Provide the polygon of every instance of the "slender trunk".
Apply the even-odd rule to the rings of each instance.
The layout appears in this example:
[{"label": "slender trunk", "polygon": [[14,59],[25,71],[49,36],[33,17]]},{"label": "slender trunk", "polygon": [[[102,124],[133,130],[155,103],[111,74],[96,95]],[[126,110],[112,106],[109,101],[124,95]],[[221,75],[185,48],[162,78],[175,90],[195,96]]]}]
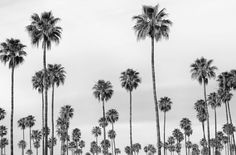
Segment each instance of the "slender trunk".
[{"label": "slender trunk", "polygon": [[31,151],[31,127],[29,127],[29,137],[30,149]]},{"label": "slender trunk", "polygon": [[[96,135],[95,139],[96,137],[96,144],[98,147],[98,137]],[[75,148],[79,148],[78,147],[77,143],[76,141],[76,145],[77,147]],[[98,152],[96,150],[96,155],[98,155]]]},{"label": "slender trunk", "polygon": [[[215,140],[217,137],[217,118],[216,107],[214,108],[215,122]],[[216,145],[215,151],[215,155],[217,154],[217,147]]]},{"label": "slender trunk", "polygon": [[24,148],[22,146],[22,155],[24,155]]},{"label": "slender trunk", "polygon": [[[45,88],[42,88],[42,93],[41,91],[42,95],[41,93],[42,97],[42,132],[44,132],[43,129],[44,129],[44,90],[43,89]],[[45,137],[44,133],[42,135],[42,155],[46,154],[45,153],[44,149],[45,147],[44,148],[45,142]]]},{"label": "slender trunk", "polygon": [[[52,117],[51,115],[52,123],[52,133],[51,138],[53,142],[54,138],[54,83],[52,83],[52,100],[51,107],[52,105],[51,109]],[[51,155],[53,155],[54,149],[52,148],[54,148],[53,144],[50,150],[51,151]]]},{"label": "slender trunk", "polygon": [[15,154],[14,153],[14,148],[13,143],[14,145],[13,140],[13,125],[14,111],[14,65],[13,63],[11,78],[12,82],[11,89],[11,124],[10,133],[11,131],[10,135],[11,133],[10,138],[11,151],[11,155]]},{"label": "slender trunk", "polygon": [[67,128],[67,133],[66,146],[66,154],[68,155],[68,135],[69,137],[68,133],[68,129]]},{"label": "slender trunk", "polygon": [[38,148],[36,148],[36,155],[38,155]]},{"label": "slender trunk", "polygon": [[[230,108],[229,102],[227,102],[228,110],[228,112],[231,125],[232,124],[232,120]],[[234,149],[235,155],[236,153],[236,149],[235,140],[234,131],[232,135],[233,139],[233,143]]]},{"label": "slender trunk", "polygon": [[163,146],[164,151],[164,155],[166,155],[166,151],[165,142],[165,137],[166,123],[166,112],[164,112],[164,126],[163,124],[164,130],[163,138],[164,142],[164,148]]},{"label": "slender trunk", "polygon": [[203,133],[203,137],[206,141],[205,130],[205,125],[203,121],[202,124]]},{"label": "slender trunk", "polygon": [[154,101],[156,116],[156,122],[157,138],[157,146],[158,152],[157,150],[158,155],[161,155],[160,139],[160,132],[159,117],[159,112],[158,107],[157,96],[156,87],[155,72],[154,56],[154,37],[152,37],[151,40],[152,40],[151,43],[152,49],[151,60],[152,72],[153,88]]},{"label": "slender trunk", "polygon": [[130,147],[131,153],[130,151],[131,155],[133,155],[133,151],[132,146],[133,146],[132,139],[132,92],[131,91],[129,92],[130,96]]},{"label": "slender trunk", "polygon": [[[116,155],[116,147],[115,138],[113,139],[114,149],[114,154]],[[114,128],[114,123],[112,123],[112,130],[115,131]]]},{"label": "slender trunk", "polygon": [[184,134],[185,138],[184,136],[185,142],[185,149],[186,155],[187,155],[187,151],[186,142],[186,134]]},{"label": "slender trunk", "polygon": [[45,128],[46,132],[45,137],[45,147],[44,145],[45,149],[45,155],[48,155],[48,146],[47,148],[48,144],[48,136],[47,132],[48,128],[48,98],[47,93],[48,95],[47,91],[48,93],[46,82],[46,75],[47,77],[46,72],[47,68],[46,67],[46,45],[44,45],[43,61],[44,73],[44,77],[43,81],[45,90]]},{"label": "slender trunk", "polygon": [[207,125],[208,139],[208,151],[209,155],[211,155],[210,142],[210,128],[209,115],[207,103],[206,92],[206,87],[205,78],[203,82],[204,89],[204,93],[205,105],[207,117]]},{"label": "slender trunk", "polygon": [[[23,127],[23,139],[25,142],[25,129]],[[24,146],[22,149],[22,150],[24,154]]]},{"label": "slender trunk", "polygon": [[[105,108],[104,101],[102,101],[103,115],[103,119],[106,120],[105,113]],[[106,127],[104,125],[103,128],[104,141],[105,143],[106,137]],[[105,147],[106,150],[104,150],[104,154],[107,154],[105,153],[106,151],[107,149]]]},{"label": "slender trunk", "polygon": [[[4,147],[0,146],[1,151],[1,155],[3,155],[3,148]],[[2,137],[1,136],[1,140],[0,143],[2,141]]]}]

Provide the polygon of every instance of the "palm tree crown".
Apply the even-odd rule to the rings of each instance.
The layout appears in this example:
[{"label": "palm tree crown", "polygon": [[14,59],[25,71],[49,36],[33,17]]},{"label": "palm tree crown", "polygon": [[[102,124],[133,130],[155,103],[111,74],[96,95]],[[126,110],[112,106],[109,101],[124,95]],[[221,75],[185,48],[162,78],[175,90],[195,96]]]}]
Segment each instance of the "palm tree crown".
[{"label": "palm tree crown", "polygon": [[215,92],[211,93],[208,95],[208,105],[210,105],[214,110],[216,107],[220,107],[221,106],[221,102],[219,94]]},{"label": "palm tree crown", "polygon": [[24,62],[24,56],[28,55],[27,54],[24,50],[24,49],[26,46],[22,44],[21,43],[19,39],[15,39],[11,38],[12,39],[7,39],[6,42],[1,43],[2,50],[1,48],[0,53],[0,62],[1,60],[4,64],[8,63],[9,68],[11,68],[15,67]]},{"label": "palm tree crown", "polygon": [[94,128],[93,126],[92,133],[95,137],[97,137],[101,135],[101,128],[97,126],[95,126]]},{"label": "palm tree crown", "polygon": [[135,90],[138,86],[140,82],[141,84],[141,78],[139,76],[139,72],[136,71],[132,69],[127,69],[127,70],[121,73],[121,78],[120,76],[121,82],[121,86],[127,90],[128,91],[133,91],[134,88]]},{"label": "palm tree crown", "polygon": [[61,34],[62,28],[56,25],[60,19],[61,18],[55,18],[52,13],[51,11],[47,12],[43,12],[40,17],[38,14],[34,13],[31,17],[31,24],[27,26],[26,25],[26,29],[29,34],[31,38],[31,42],[34,46],[35,44],[37,47],[42,40],[42,48],[45,48],[50,49],[51,47],[52,42],[57,43],[59,43],[60,37],[61,39]]},{"label": "palm tree crown", "polygon": [[116,123],[114,122],[118,121],[119,117],[119,114],[117,110],[115,109],[111,109],[109,110],[108,110],[106,114],[107,120],[107,121],[111,123]]},{"label": "palm tree crown", "polygon": [[112,97],[113,93],[113,89],[112,89],[113,87],[110,81],[107,81],[107,82],[103,80],[98,80],[96,84],[95,84],[93,88],[94,92],[93,93],[95,97],[96,98],[100,101],[107,101]]},{"label": "palm tree crown", "polygon": [[[33,75],[32,80],[33,88],[35,89],[40,93],[44,92],[43,91],[44,86],[43,84],[44,72],[45,71],[41,70],[37,72],[36,72],[34,76]],[[47,73],[46,78],[47,88],[49,87],[50,83],[49,77]]]},{"label": "palm tree crown", "polygon": [[4,119],[6,115],[6,111],[2,108],[0,108],[0,121]]},{"label": "palm tree crown", "polygon": [[49,83],[54,84],[55,82],[56,86],[58,86],[61,84],[64,84],[65,78],[65,73],[66,73],[63,66],[60,64],[48,64],[48,71],[50,79],[51,82]]},{"label": "palm tree crown", "polygon": [[200,84],[202,84],[202,82],[205,82],[205,84],[208,84],[208,79],[213,78],[215,78],[216,74],[215,75],[215,70],[217,70],[217,67],[216,66],[212,66],[213,59],[209,60],[208,60],[203,57],[202,56],[199,60],[199,58],[195,60],[196,61],[192,64],[191,65],[191,69],[192,75],[191,75],[193,79],[197,79]]},{"label": "palm tree crown", "polygon": [[144,39],[148,36],[155,39],[157,41],[161,40],[163,38],[169,39],[169,28],[172,24],[172,22],[168,19],[165,18],[169,15],[165,12],[166,10],[165,8],[161,9],[160,10],[159,5],[157,5],[153,7],[151,6],[143,6],[143,12],[141,15],[135,16],[132,18],[136,20],[136,25],[135,23],[134,29],[137,34],[137,39]]},{"label": "palm tree crown", "polygon": [[161,98],[160,98],[159,102],[159,106],[161,111],[166,112],[170,110],[171,108],[172,102],[170,98],[168,97],[163,97]]}]

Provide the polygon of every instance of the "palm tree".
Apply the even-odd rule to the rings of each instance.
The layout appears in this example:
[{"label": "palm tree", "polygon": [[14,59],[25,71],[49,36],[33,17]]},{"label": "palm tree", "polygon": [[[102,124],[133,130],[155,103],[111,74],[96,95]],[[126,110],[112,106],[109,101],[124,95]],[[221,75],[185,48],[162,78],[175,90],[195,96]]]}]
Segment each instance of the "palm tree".
[{"label": "palm tree", "polygon": [[74,141],[70,142],[68,147],[71,151],[72,155],[74,154],[74,152],[77,148],[77,147]]},{"label": "palm tree", "polygon": [[[208,60],[203,57],[199,58],[195,60],[195,62],[190,66],[191,68],[191,76],[194,80],[195,79],[201,84],[203,83],[204,94],[204,98],[206,104],[207,102],[206,89],[206,85],[208,84],[208,80],[212,78],[215,78],[216,74],[215,75],[215,70],[217,70],[217,68],[216,66],[212,66],[213,61],[212,59]],[[209,117],[208,108],[207,103],[206,105],[205,103],[205,107],[207,116],[207,122],[208,140],[208,147],[211,148],[209,147],[210,141],[210,126]],[[212,150],[208,149],[209,151],[209,155],[211,155],[211,151]]]},{"label": "palm tree", "polygon": [[207,116],[205,106],[206,102],[203,100],[198,100],[198,101],[194,103],[194,108],[197,112],[197,116],[198,120],[202,123],[203,134],[203,138],[206,139],[205,132],[205,122],[207,118]]},{"label": "palm tree", "polygon": [[38,149],[40,146],[40,141],[42,137],[42,134],[40,130],[33,130],[31,136],[31,137],[33,141],[34,146],[36,149],[36,154],[38,155]]},{"label": "palm tree", "polygon": [[[132,140],[132,91],[138,87],[141,82],[141,78],[139,76],[139,72],[136,71],[132,69],[127,69],[126,71],[122,72],[120,77],[121,81],[121,85],[123,89],[124,88],[129,92],[130,98],[130,148],[132,148],[133,145]],[[131,149],[131,155],[133,155],[133,150]]]},{"label": "palm tree", "polygon": [[[215,123],[215,140],[217,137],[217,117],[216,108],[221,106],[221,102],[219,94],[218,94],[215,92],[211,93],[208,95],[208,106],[209,104],[214,111]],[[217,147],[215,150],[215,155],[217,151]]]},{"label": "palm tree", "polygon": [[[112,140],[114,144],[114,140],[116,136],[116,134],[115,130],[111,129],[113,130],[109,130],[108,132],[108,136],[110,139],[112,143]],[[115,148],[111,143],[112,150],[112,154],[115,153]]]},{"label": "palm tree", "polygon": [[181,141],[184,140],[184,137],[182,132],[178,129],[174,129],[172,133],[173,137],[175,137],[175,138],[177,142],[176,147],[176,151],[179,155],[181,151]]},{"label": "palm tree", "polygon": [[172,102],[170,98],[166,97],[161,97],[163,98],[160,98],[159,102],[159,106],[160,110],[164,112],[164,126],[163,124],[164,130],[164,136],[163,134],[164,145],[163,150],[164,148],[164,155],[166,155],[166,150],[165,141],[166,143],[165,139],[165,135],[166,123],[166,111],[167,113],[170,109],[171,111],[171,108]]},{"label": "palm tree", "polygon": [[1,43],[0,57],[0,61],[1,61],[5,64],[9,63],[8,64],[10,70],[11,68],[11,124],[10,131],[11,135],[10,137],[11,155],[13,155],[14,150],[13,143],[13,127],[14,109],[14,74],[15,68],[24,62],[24,57],[27,55],[23,48],[27,47],[21,43],[19,39],[15,39],[11,38],[12,39],[6,39],[6,42]]},{"label": "palm tree", "polygon": [[155,154],[156,152],[156,148],[151,144],[150,143],[147,147],[149,153],[150,152],[151,154]]},{"label": "palm tree", "polygon": [[187,140],[186,136],[186,132],[190,127],[191,129],[191,121],[187,118],[182,118],[181,122],[180,120],[180,125],[181,129],[185,130],[184,131],[184,135],[185,139],[184,137],[185,141],[185,145],[186,155],[187,155],[187,146],[186,148],[187,143],[186,145]]},{"label": "palm tree", "polygon": [[[114,123],[118,121],[119,117],[119,114],[117,110],[115,109],[111,109],[109,110],[108,110],[106,114],[107,120],[110,124],[111,123],[112,127],[112,131],[113,129],[115,131],[114,127]],[[116,147],[115,138],[113,139],[114,151],[115,155],[116,155],[116,151],[115,153]]]},{"label": "palm tree", "polygon": [[139,154],[139,152],[142,148],[140,143],[135,143],[134,145],[133,143],[133,147],[134,153],[135,151],[137,155]]},{"label": "palm tree", "polygon": [[[161,40],[163,38],[168,39],[169,37],[169,28],[172,23],[169,19],[165,18],[168,16],[165,8],[160,10],[159,5],[157,5],[153,7],[151,6],[143,6],[143,12],[141,15],[135,16],[132,18],[136,20],[136,25],[135,23],[134,29],[137,34],[137,40],[144,39],[148,36],[151,38],[151,44],[152,48],[151,53],[152,75],[153,85],[154,105],[155,105],[156,117],[157,138],[157,145],[159,146],[160,140],[160,134],[159,117],[158,106],[156,90],[155,68],[154,57],[154,40],[157,42]],[[161,150],[158,146],[158,154],[161,154]]]},{"label": "palm tree", "polygon": [[[39,72],[38,70],[32,78],[32,84],[34,89],[38,91],[39,94],[40,92],[42,99],[42,128],[44,128],[44,105],[45,107],[44,102],[44,86],[43,82],[44,80],[44,76],[46,76],[46,86],[48,90],[48,88],[50,83],[48,74],[44,75],[44,70],[40,70]],[[42,151],[44,155],[44,150],[45,138],[44,134],[42,134]]]},{"label": "palm tree", "polygon": [[6,147],[9,143],[8,144],[8,139],[6,138],[2,138],[0,141],[0,148],[4,150],[4,153],[2,154],[6,155]]},{"label": "palm tree", "polygon": [[121,152],[119,148],[116,148],[115,151],[116,154],[121,154]]},{"label": "palm tree", "polygon": [[[2,142],[4,138],[3,138],[6,134],[7,136],[7,130],[6,126],[1,125],[0,128],[0,141]],[[1,151],[1,155],[3,155],[3,146],[2,144]]]},{"label": "palm tree", "polygon": [[[57,143],[57,140],[54,136],[54,139],[49,138],[49,139],[48,145],[49,149],[51,149],[53,145],[54,147]],[[50,150],[50,152],[51,152],[51,151]]]},{"label": "palm tree", "polygon": [[83,150],[83,149],[85,146],[85,141],[84,140],[80,140],[79,142],[79,146],[81,150],[82,152]]},{"label": "palm tree", "polygon": [[74,129],[73,129],[72,133],[72,137],[73,143],[74,141],[76,145],[76,149],[78,149],[78,142],[80,141],[81,137],[81,133],[80,129],[76,128]]},{"label": "palm tree", "polygon": [[103,154],[108,154],[108,149],[109,149],[111,145],[110,146],[110,141],[106,139],[105,142],[103,139],[101,142],[101,146],[103,149]]},{"label": "palm tree", "polygon": [[2,108],[0,106],[0,121],[4,119],[6,115],[6,111]]},{"label": "palm tree", "polygon": [[61,116],[57,119],[56,123],[57,129],[57,134],[60,138],[61,142],[61,155],[64,155],[65,149],[64,151],[65,142],[65,140],[66,142],[68,138],[67,129],[68,127],[69,129],[69,123],[66,119]]},{"label": "palm tree", "polygon": [[26,142],[24,140],[20,140],[18,143],[18,147],[22,149],[22,155],[24,155],[24,150],[26,147]]},{"label": "palm tree", "polygon": [[30,128],[29,129],[29,138],[30,150],[32,150],[31,147],[31,137],[32,139],[31,132],[31,128],[35,125],[35,121],[36,121],[34,116],[30,115],[26,117],[26,127]]},{"label": "palm tree", "polygon": [[126,146],[125,149],[125,153],[128,155],[132,154],[131,153],[131,149],[130,146]]},{"label": "palm tree", "polygon": [[[41,41],[42,45],[43,51],[43,63],[44,73],[46,73],[46,66],[47,66],[46,59],[46,51],[51,49],[52,42],[58,44],[60,40],[62,28],[58,26],[57,25],[57,24],[60,19],[61,18],[55,18],[50,10],[49,12],[48,12],[44,12],[39,15],[35,12],[31,17],[31,21],[30,25],[26,26],[26,29],[30,36],[32,45],[36,45],[38,47]],[[47,86],[44,91],[45,95],[45,128],[49,127],[48,126],[48,103],[47,90]],[[43,153],[43,155],[45,154],[47,155],[48,153],[47,148],[48,144],[48,137],[46,134],[45,139],[45,145],[44,147],[46,148]],[[46,74],[44,76],[44,87],[46,84]]]},{"label": "palm tree", "polygon": [[[68,146],[69,136],[68,132],[69,126],[69,120],[73,117],[74,113],[74,109],[69,105],[66,105],[62,107],[60,111],[60,114],[62,118],[66,121],[66,129],[65,127],[67,137],[66,140],[67,144],[66,145]],[[68,155],[68,148],[67,146],[66,152],[67,150],[67,155]]]},{"label": "palm tree", "polygon": [[[93,95],[94,95],[96,99],[98,99],[99,103],[101,100],[102,104],[103,114],[103,119],[106,119],[105,114],[105,101],[107,102],[112,97],[113,93],[113,89],[112,89],[113,87],[110,81],[98,80],[96,84],[94,85],[92,89],[95,91],[93,91]],[[103,127],[104,141],[106,140],[106,131],[105,126]]]},{"label": "palm tree", "polygon": [[[64,84],[65,78],[65,73],[66,73],[63,66],[61,64],[57,64],[51,65],[53,64],[48,64],[48,71],[50,79],[50,83],[52,87],[52,102],[51,107],[52,105],[51,109],[52,117],[51,115],[52,121],[52,130],[51,139],[55,138],[54,137],[54,90],[55,84],[58,88],[61,84]],[[53,155],[54,150],[53,148],[53,144],[51,150],[51,155]]]},{"label": "palm tree", "polygon": [[93,126],[92,133],[95,137],[96,139],[96,143],[98,146],[98,136],[102,135],[101,134],[101,128],[99,126],[95,126],[94,128]]},{"label": "palm tree", "polygon": [[17,123],[18,123],[18,127],[22,129],[23,133],[23,139],[25,142],[25,132],[24,132],[27,125],[27,120],[24,116],[24,118],[19,119]]}]

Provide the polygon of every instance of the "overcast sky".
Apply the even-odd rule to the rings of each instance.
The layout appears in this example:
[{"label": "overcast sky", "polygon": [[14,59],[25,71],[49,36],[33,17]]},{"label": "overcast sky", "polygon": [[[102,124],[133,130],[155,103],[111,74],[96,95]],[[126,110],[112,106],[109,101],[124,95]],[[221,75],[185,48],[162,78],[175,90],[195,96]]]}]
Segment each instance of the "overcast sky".
[{"label": "overcast sky", "polygon": [[[77,127],[82,129],[82,137],[87,142],[86,152],[90,142],[94,139],[91,133],[92,126],[97,125],[97,121],[102,115],[102,107],[92,94],[92,87],[98,79],[110,80],[114,87],[114,95],[106,104],[106,109],[116,108],[120,114],[120,121],[114,126],[117,130],[117,146],[123,151],[125,146],[129,144],[129,97],[127,92],[121,88],[119,79],[120,73],[128,68],[133,68],[139,72],[143,82],[133,94],[133,100],[134,142],[139,142],[143,145],[156,143],[154,101],[153,103],[150,57],[151,43],[149,37],[144,41],[137,41],[132,27],[135,23],[131,17],[141,13],[142,5],[154,5],[159,3],[161,7],[165,7],[173,24],[168,41],[162,41],[155,44],[157,87],[158,98],[165,96],[171,97],[173,104],[172,110],[167,115],[167,137],[171,134],[174,128],[179,127],[179,121],[185,116],[192,120],[194,132],[192,140],[197,143],[202,134],[201,125],[196,119],[193,104],[203,97],[202,87],[197,82],[192,80],[190,74],[190,64],[197,58],[203,56],[209,59],[214,59],[214,63],[219,69],[216,74],[236,68],[235,40],[236,32],[235,26],[236,0],[162,0],[158,1],[150,0],[25,0],[0,0],[0,7],[1,20],[0,25],[0,43],[9,38],[19,38],[23,44],[27,45],[26,50],[28,54],[23,65],[16,69],[15,76],[15,143],[21,139],[21,131],[16,126],[16,121],[20,118],[32,114],[37,118],[35,129],[39,129],[41,122],[41,96],[32,87],[31,79],[35,72],[42,68],[42,49],[31,46],[29,37],[25,29],[26,25],[30,24],[30,16],[34,13],[40,13],[44,11],[52,11],[55,17],[61,17],[59,25],[63,28],[62,37],[59,46],[54,46],[47,54],[47,62],[62,64],[65,68],[67,74],[65,85],[55,90],[55,117],[57,118],[60,107],[69,103],[75,110],[74,117],[71,122],[71,129]],[[0,104],[7,112],[7,118],[1,123],[10,127],[10,71],[7,66],[0,64],[0,94],[1,100]],[[225,121],[224,107],[219,110],[219,129]],[[208,92],[216,91],[217,83],[211,79],[207,88]],[[236,97],[231,101],[231,111],[236,108]],[[236,114],[232,112],[234,123],[236,119]],[[213,115],[211,109],[211,121],[213,125]],[[161,129],[163,123],[161,112]],[[15,144],[16,152],[19,150]]]}]

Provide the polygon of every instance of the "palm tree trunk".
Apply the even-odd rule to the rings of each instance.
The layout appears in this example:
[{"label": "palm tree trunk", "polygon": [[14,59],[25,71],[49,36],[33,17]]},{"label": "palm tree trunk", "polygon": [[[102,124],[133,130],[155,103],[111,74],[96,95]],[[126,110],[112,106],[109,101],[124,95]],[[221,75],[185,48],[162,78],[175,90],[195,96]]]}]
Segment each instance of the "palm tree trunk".
[{"label": "palm tree trunk", "polygon": [[[3,148],[4,147],[0,146],[1,151],[1,155],[3,155]],[[1,143],[2,140],[2,136],[0,141]]]},{"label": "palm tree trunk", "polygon": [[207,117],[207,125],[208,139],[208,151],[209,155],[211,155],[210,142],[210,128],[209,115],[207,103],[206,92],[206,87],[205,78],[203,82],[204,89],[204,93],[205,105]]},{"label": "palm tree trunk", "polygon": [[47,75],[46,74],[47,67],[46,69],[46,45],[42,46],[44,47],[43,60],[44,73],[44,77],[43,81],[45,89],[45,128],[46,132],[45,137],[45,147],[44,145],[45,149],[45,155],[48,155],[48,146],[47,148],[48,144],[48,136],[47,132],[48,128],[48,98],[47,93],[48,95],[47,91],[46,78]]},{"label": "palm tree trunk", "polygon": [[[54,83],[52,83],[52,103],[51,107],[52,105],[51,109],[52,117],[51,115],[52,123],[52,133],[51,138],[53,143],[54,137]],[[51,151],[51,155],[53,155],[54,149],[52,148],[54,148],[53,144],[50,150]]]},{"label": "palm tree trunk", "polygon": [[185,141],[185,149],[186,155],[187,155],[187,151],[186,142],[186,134],[184,134],[185,138],[184,137]]},{"label": "palm tree trunk", "polygon": [[[232,119],[231,115],[229,102],[227,102],[228,110],[228,112],[231,125],[232,123]],[[235,142],[235,140],[234,131],[232,135],[233,139],[233,146],[236,147]],[[235,153],[236,155],[236,149],[234,149]]]},{"label": "palm tree trunk", "polygon": [[133,155],[133,151],[132,146],[133,146],[132,139],[132,93],[130,90],[129,94],[130,92],[130,147],[131,153],[130,151],[131,155]]},{"label": "palm tree trunk", "polygon": [[205,130],[205,125],[203,121],[202,124],[203,133],[203,137],[206,141]]},{"label": "palm tree trunk", "polygon": [[[103,119],[105,120],[106,119],[105,114],[105,109],[104,100],[102,101],[103,115]],[[104,143],[106,139],[106,127],[104,125],[103,129],[104,139]],[[105,152],[107,151],[103,151]],[[104,153],[104,154],[105,154],[106,153]]]},{"label": "palm tree trunk", "polygon": [[22,146],[22,155],[24,155],[24,148]]},{"label": "palm tree trunk", "polygon": [[31,126],[29,129],[29,137],[30,149],[31,151]]},{"label": "palm tree trunk", "polygon": [[13,64],[11,76],[11,81],[12,79],[11,84],[11,124],[10,133],[11,131],[10,135],[11,133],[10,138],[11,151],[11,155],[15,154],[14,153],[14,148],[13,143],[14,145],[13,140],[13,124],[14,110],[14,64]]},{"label": "palm tree trunk", "polygon": [[[43,132],[44,126],[44,90],[43,89],[45,88],[42,88],[42,93],[41,91],[42,95],[42,132]],[[44,133],[42,135],[42,155],[46,154],[45,153],[44,149],[45,147],[44,146],[45,142],[45,138]]]},{"label": "palm tree trunk", "polygon": [[151,40],[152,51],[150,52],[152,53],[151,56],[151,60],[152,72],[153,88],[154,101],[156,116],[156,122],[157,138],[157,144],[158,148],[156,149],[158,149],[157,153],[158,151],[158,155],[161,155],[160,139],[160,132],[159,117],[159,113],[158,106],[157,97],[156,88],[155,71],[154,56],[154,37],[152,37]]},{"label": "palm tree trunk", "polygon": [[164,128],[164,136],[163,134],[164,145],[163,150],[164,148],[164,155],[166,155],[165,141],[165,136],[166,122],[166,112],[164,112],[164,126],[163,124]]},{"label": "palm tree trunk", "polygon": [[[215,122],[215,140],[217,137],[217,118],[216,107],[214,108]],[[217,146],[215,149],[215,155],[217,154]]]},{"label": "palm tree trunk", "polygon": [[[114,149],[114,154],[116,155],[116,147],[115,138],[113,139]],[[115,131],[114,128],[114,123],[112,123],[112,130]]]},{"label": "palm tree trunk", "polygon": [[68,155],[68,135],[69,137],[68,133],[68,129],[67,127],[67,132],[66,145],[66,154]]}]

